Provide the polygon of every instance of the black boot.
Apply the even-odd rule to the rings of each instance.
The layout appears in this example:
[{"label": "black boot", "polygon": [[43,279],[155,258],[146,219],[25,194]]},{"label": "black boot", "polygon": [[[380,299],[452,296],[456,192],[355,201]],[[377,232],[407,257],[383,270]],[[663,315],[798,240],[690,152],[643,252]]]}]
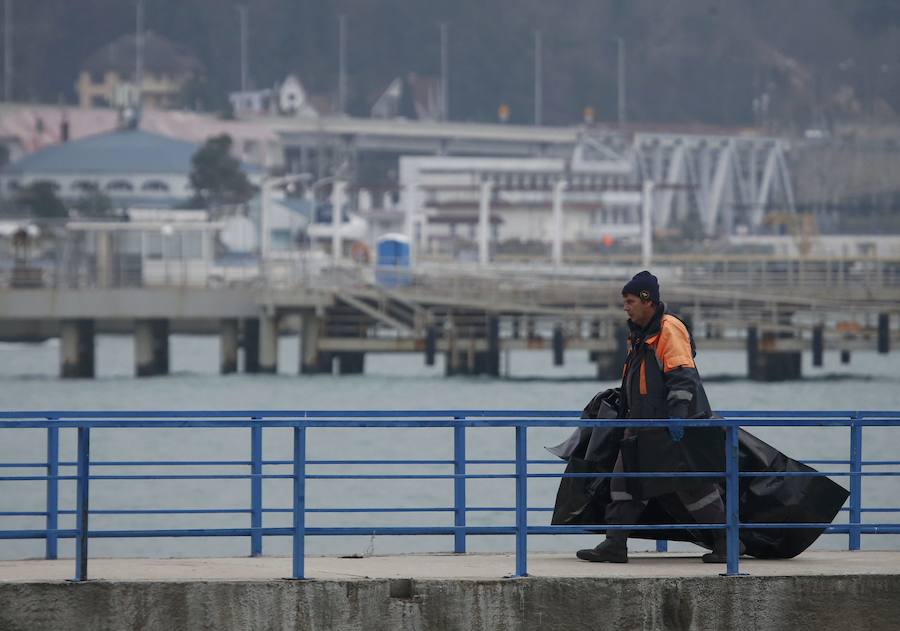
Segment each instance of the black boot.
[{"label": "black boot", "polygon": [[628,563],[627,548],[627,534],[623,531],[617,531],[615,532],[610,532],[605,540],[594,548],[590,549],[584,549],[577,551],[576,556],[580,559],[592,562]]},{"label": "black boot", "polygon": [[[701,560],[705,563],[727,563],[727,540],[725,535],[717,535],[715,538],[712,552],[702,555]],[[745,545],[741,542],[739,542],[739,556],[745,553]]]},{"label": "black boot", "polygon": [[[580,550],[575,554],[579,559],[596,562],[628,563],[627,542],[628,532],[624,530],[612,530],[607,533],[606,539],[594,548]],[[637,522],[646,504],[645,502],[638,500],[615,500],[606,505],[605,519],[608,524],[633,524]]]}]

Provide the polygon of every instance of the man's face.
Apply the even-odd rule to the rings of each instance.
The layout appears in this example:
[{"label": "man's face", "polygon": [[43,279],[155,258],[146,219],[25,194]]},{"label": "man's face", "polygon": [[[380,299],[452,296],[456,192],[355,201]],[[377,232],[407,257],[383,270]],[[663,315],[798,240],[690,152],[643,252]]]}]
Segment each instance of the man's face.
[{"label": "man's face", "polygon": [[642,301],[638,296],[631,294],[625,294],[623,297],[623,308],[632,322],[639,326],[643,326],[647,324],[653,316],[655,309],[654,303],[647,301]]}]

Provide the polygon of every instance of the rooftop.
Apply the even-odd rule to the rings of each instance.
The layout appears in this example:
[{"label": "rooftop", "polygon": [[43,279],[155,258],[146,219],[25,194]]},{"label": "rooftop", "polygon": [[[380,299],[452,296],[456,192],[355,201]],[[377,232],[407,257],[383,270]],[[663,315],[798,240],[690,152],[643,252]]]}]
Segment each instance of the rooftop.
[{"label": "rooftop", "polygon": [[94,173],[107,175],[118,174],[185,174],[191,171],[191,160],[198,148],[195,144],[139,129],[127,129],[98,134],[78,140],[48,146],[13,163],[4,170],[3,174],[56,175],[70,173]]},{"label": "rooftop", "polygon": [[[200,63],[193,55],[169,40],[151,31],[146,31],[143,40],[143,60],[145,72],[166,75],[180,75],[200,71]],[[107,71],[112,71],[124,77],[132,77],[135,71],[136,39],[135,34],[127,34],[120,37],[90,55],[84,63],[83,69],[89,72],[101,74]]]}]

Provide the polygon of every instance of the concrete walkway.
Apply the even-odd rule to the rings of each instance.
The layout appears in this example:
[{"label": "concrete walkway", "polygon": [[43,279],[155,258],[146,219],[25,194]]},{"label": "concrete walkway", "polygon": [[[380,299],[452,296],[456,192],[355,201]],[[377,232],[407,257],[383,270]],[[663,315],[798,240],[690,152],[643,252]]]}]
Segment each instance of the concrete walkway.
[{"label": "concrete walkway", "polygon": [[[306,557],[306,577],[312,579],[338,581],[395,578],[436,579],[495,579],[511,575],[516,567],[513,554],[411,554],[394,556],[344,557]],[[89,559],[88,573],[89,579],[115,581],[262,581],[290,577],[292,559],[281,557],[240,558],[164,559]],[[533,554],[528,557],[529,576],[560,578],[680,578],[717,576],[725,570],[725,565],[702,564],[698,554],[676,553],[636,553],[628,564],[596,564],[580,561],[567,554]],[[823,576],[900,575],[900,551],[869,551],[809,551],[792,560],[760,560],[748,558],[741,559],[740,571],[754,577],[773,576]],[[35,560],[0,561],[0,582],[53,582],[71,579],[74,575],[74,559]]]}]

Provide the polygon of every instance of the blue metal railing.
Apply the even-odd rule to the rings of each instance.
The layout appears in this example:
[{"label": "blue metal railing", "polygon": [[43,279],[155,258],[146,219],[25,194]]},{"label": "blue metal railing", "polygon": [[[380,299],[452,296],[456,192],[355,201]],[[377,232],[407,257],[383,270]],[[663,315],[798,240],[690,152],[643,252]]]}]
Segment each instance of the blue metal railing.
[{"label": "blue metal railing", "polygon": [[[467,535],[515,535],[516,576],[527,576],[527,535],[592,533],[596,527],[528,525],[528,512],[549,512],[551,508],[527,506],[528,480],[535,478],[589,477],[597,474],[529,473],[529,465],[559,464],[560,460],[528,460],[527,429],[611,425],[627,427],[722,427],[726,431],[724,472],[632,473],[603,473],[603,477],[725,477],[726,524],[690,524],[690,529],[725,529],[728,543],[726,575],[739,575],[738,536],[741,528],[822,528],[825,532],[848,534],[850,550],[859,550],[861,534],[900,533],[900,524],[862,522],[862,512],[900,512],[900,507],[862,507],[862,478],[872,476],[899,476],[900,471],[864,471],[867,466],[899,466],[900,460],[862,460],[862,428],[870,426],[900,426],[900,412],[723,412],[723,419],[659,420],[584,420],[572,411],[521,411],[447,410],[438,411],[398,411],[56,412],[0,412],[0,430],[46,429],[46,460],[42,462],[0,462],[0,469],[42,468],[45,475],[1,475],[0,484],[39,480],[46,483],[46,511],[0,511],[0,517],[45,517],[44,529],[0,530],[0,539],[45,539],[45,558],[57,558],[59,538],[75,538],[75,580],[87,580],[89,538],[249,536],[251,556],[261,555],[263,536],[292,536],[293,578],[304,579],[305,536],[326,535],[453,535],[454,552],[465,552]],[[850,431],[849,460],[808,460],[809,464],[844,465],[844,471],[779,472],[777,476],[840,476],[849,478],[848,524],[802,523],[741,523],[737,493],[740,477],[771,476],[771,472],[739,472],[738,467],[738,429],[755,426],[803,427],[818,426],[848,427]],[[114,428],[250,428],[250,460],[179,460],[91,461],[90,440],[93,432]],[[91,480],[190,480],[250,479],[250,508],[90,509]],[[453,433],[453,459],[307,459],[308,430],[317,428],[451,428]],[[453,505],[432,507],[307,507],[307,481],[344,479],[395,480],[453,480]],[[89,530],[90,515],[250,514],[250,528],[193,528]],[[452,526],[391,526],[307,527],[306,518],[309,513],[453,512]],[[466,430],[485,427],[515,429],[515,459],[467,459]],[[465,486],[467,480],[514,479],[515,506],[468,506]],[[307,465],[358,465],[452,466],[451,474],[415,473],[307,473]],[[96,474],[91,467],[186,467],[225,466],[250,467],[248,474]],[[290,428],[294,437],[291,460],[263,460],[263,432],[265,428]],[[291,479],[293,500],[288,508],[263,506],[263,481],[267,479]],[[515,512],[513,525],[467,525],[467,513],[478,511]],[[77,460],[60,462],[60,430],[74,429],[77,435]],[[59,481],[76,482],[75,510],[59,509]],[[606,529],[650,530],[687,528],[685,524],[657,524],[649,525],[605,525]],[[291,527],[264,527],[265,513],[291,513]],[[514,465],[514,473],[469,473],[467,465]],[[75,528],[59,528],[59,516],[75,514]],[[265,467],[291,465],[291,473],[265,473]],[[75,466],[75,475],[60,474],[60,469]],[[665,550],[665,542],[658,542],[656,550]]]}]

